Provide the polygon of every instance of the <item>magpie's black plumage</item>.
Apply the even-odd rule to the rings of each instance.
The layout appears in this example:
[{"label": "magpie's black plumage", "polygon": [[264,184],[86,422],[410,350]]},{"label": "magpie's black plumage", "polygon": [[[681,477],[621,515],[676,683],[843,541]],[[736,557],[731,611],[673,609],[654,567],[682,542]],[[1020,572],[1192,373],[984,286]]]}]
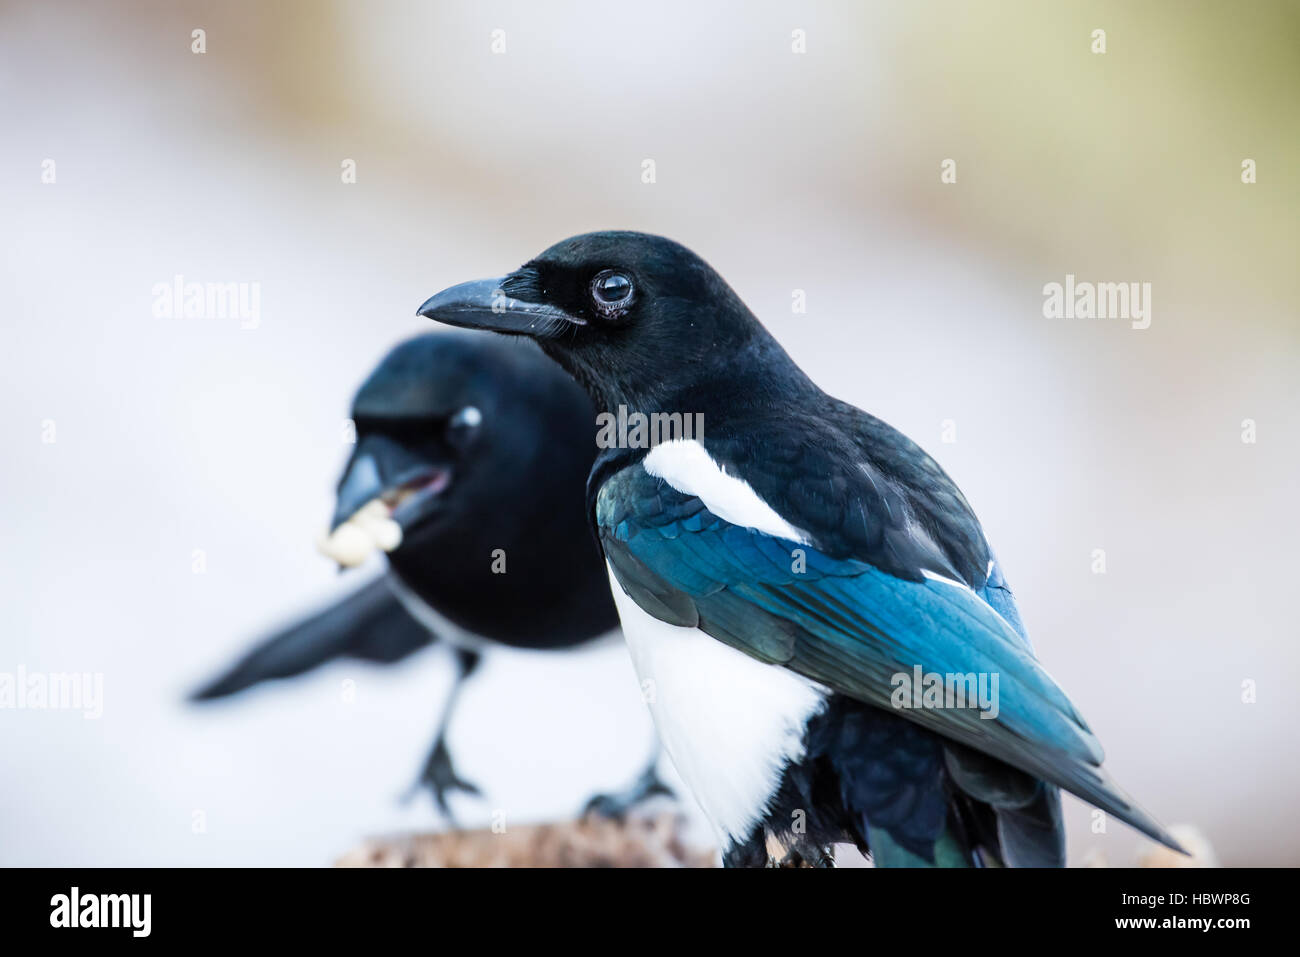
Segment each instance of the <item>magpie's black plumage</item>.
[{"label": "magpie's black plumage", "polygon": [[[392,663],[435,641],[446,640],[455,647],[458,678],[421,777],[445,813],[450,789],[478,790],[457,776],[443,739],[460,682],[476,668],[482,648],[494,643],[529,649],[566,649],[613,631],[618,623],[599,550],[585,519],[582,489],[594,455],[594,414],[588,396],[530,343],[477,334],[443,332],[419,336],[394,348],[359,389],[352,406],[357,444],[339,482],[334,527],[345,523],[365,505],[380,499],[401,529],[401,544],[388,553],[388,572],[326,608],[272,635],[193,697],[203,700],[227,696],[269,679],[291,677],[341,656]],[[602,809],[620,810],[620,798],[599,798]],[[652,774],[639,790],[662,790]]]},{"label": "magpie's black plumage", "polygon": [[[602,545],[634,664],[658,697],[651,704],[665,746],[716,828],[729,864],[767,863],[774,840],[789,860],[819,863],[832,842],[852,841],[883,865],[1061,865],[1065,854],[1058,787],[1067,789],[1174,848],[1177,843],[1113,783],[1101,767],[1102,749],[1073,705],[1037,662],[1002,571],[969,504],[943,470],[913,442],[878,419],[821,391],[797,366],[714,270],[686,248],[657,236],[609,231],[560,242],[507,277],[456,286],[426,301],[420,314],[449,323],[531,337],[584,386],[600,411],[703,416],[703,435],[642,447],[602,448],[587,483],[588,514]],[[921,669],[950,681],[951,698],[915,698],[897,693]],[[966,677],[993,691],[973,708],[960,684]]]}]

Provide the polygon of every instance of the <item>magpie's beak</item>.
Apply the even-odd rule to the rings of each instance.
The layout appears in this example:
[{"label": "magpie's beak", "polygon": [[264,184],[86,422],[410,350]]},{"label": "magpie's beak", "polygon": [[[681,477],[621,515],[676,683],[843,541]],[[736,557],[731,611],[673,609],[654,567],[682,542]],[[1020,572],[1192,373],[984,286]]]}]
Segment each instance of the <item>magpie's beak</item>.
[{"label": "magpie's beak", "polygon": [[373,500],[382,500],[391,518],[405,529],[428,516],[441,505],[441,495],[450,485],[452,474],[451,463],[432,463],[383,435],[373,435],[360,440],[337,490],[336,509],[330,527],[331,533]]},{"label": "magpie's beak", "polygon": [[572,326],[586,325],[586,321],[552,305],[512,299],[503,290],[504,278],[472,281],[453,286],[429,298],[418,310],[419,315],[448,325],[537,338],[549,338]]}]

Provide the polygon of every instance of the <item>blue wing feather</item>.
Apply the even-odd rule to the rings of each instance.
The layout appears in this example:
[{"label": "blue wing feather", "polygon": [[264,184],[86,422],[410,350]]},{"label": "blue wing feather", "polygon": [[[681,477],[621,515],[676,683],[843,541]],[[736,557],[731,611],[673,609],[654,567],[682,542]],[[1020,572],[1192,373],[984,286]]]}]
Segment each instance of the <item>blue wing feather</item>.
[{"label": "blue wing feather", "polygon": [[[925,577],[917,582],[894,576],[861,560],[827,555],[816,547],[732,525],[707,510],[699,500],[660,486],[655,508],[639,513],[620,506],[620,487],[646,481],[639,466],[620,473],[603,487],[596,501],[597,522],[606,550],[636,557],[636,572],[614,562],[615,574],[630,593],[648,583],[624,581],[633,575],[654,576],[653,587],[694,603],[702,630],[763,660],[776,661],[859,701],[889,708],[893,676],[920,665],[925,672],[999,675],[998,714],[986,719],[974,708],[916,709],[899,713],[943,736],[1073,792],[1162,841],[1177,846],[1165,831],[1111,782],[1101,767],[1103,750],[1076,709],[1035,658],[1009,589],[996,562],[978,591],[958,582]],[[1041,794],[1031,817],[1047,821],[1051,816]]]}]

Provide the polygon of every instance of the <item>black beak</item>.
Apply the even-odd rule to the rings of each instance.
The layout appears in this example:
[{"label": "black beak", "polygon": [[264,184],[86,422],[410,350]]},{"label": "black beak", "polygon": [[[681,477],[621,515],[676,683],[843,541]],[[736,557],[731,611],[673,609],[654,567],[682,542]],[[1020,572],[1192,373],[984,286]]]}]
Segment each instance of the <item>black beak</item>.
[{"label": "black beak", "polygon": [[473,281],[456,285],[429,298],[418,310],[418,315],[450,325],[539,338],[548,338],[573,325],[585,325],[586,321],[553,306],[512,299],[503,290],[504,278]]},{"label": "black beak", "polygon": [[416,455],[399,443],[383,435],[370,435],[360,441],[347,465],[337,490],[336,509],[330,527],[331,532],[373,499],[384,497],[391,498],[406,487],[416,491],[430,490],[433,495],[411,495],[407,504],[395,504],[393,517],[401,523],[406,519],[415,517],[416,506],[421,516],[433,505],[450,477],[450,465],[435,465]]}]

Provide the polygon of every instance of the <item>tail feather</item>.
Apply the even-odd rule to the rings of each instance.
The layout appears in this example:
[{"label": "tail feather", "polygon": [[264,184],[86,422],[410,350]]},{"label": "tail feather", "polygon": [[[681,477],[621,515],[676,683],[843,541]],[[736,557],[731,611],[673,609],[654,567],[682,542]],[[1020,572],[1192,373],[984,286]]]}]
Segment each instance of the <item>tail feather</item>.
[{"label": "tail feather", "polygon": [[386,663],[397,661],[434,641],[436,636],[409,615],[382,576],[337,602],[261,641],[225,672],[190,695],[190,701],[205,701],[236,694],[264,681],[291,677],[313,669],[336,658],[347,657]]},{"label": "tail feather", "polygon": [[1026,807],[995,809],[999,842],[1003,861],[1009,867],[1034,867],[1049,868],[1064,867],[1066,862],[1064,833],[1059,788],[1042,782],[1038,794]]}]

